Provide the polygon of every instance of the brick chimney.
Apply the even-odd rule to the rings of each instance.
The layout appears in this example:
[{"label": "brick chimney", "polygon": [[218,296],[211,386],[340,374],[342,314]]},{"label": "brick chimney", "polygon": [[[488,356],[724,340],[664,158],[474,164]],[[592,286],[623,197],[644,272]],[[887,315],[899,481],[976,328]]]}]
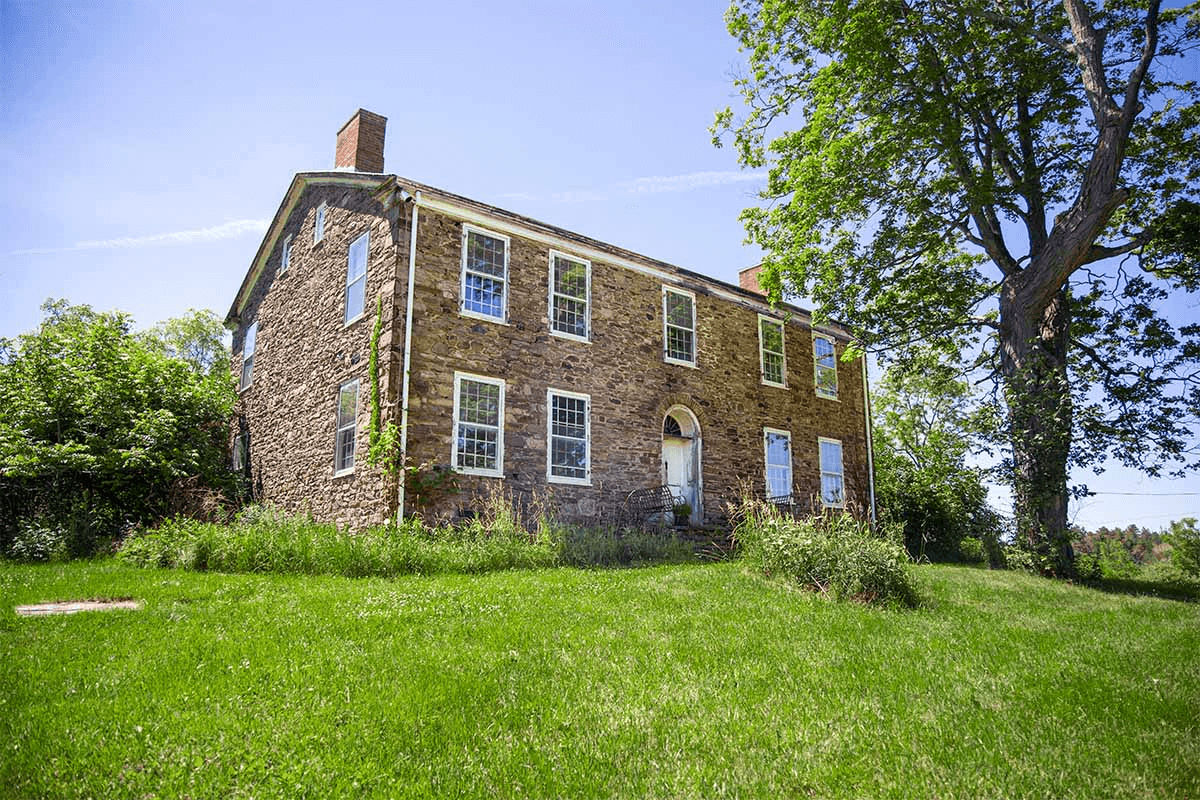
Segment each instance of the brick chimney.
[{"label": "brick chimney", "polygon": [[386,118],[360,108],[342,127],[337,134],[335,168],[350,168],[360,172],[384,173],[384,149]]},{"label": "brick chimney", "polygon": [[760,286],[758,278],[763,265],[759,264],[739,271],[739,284],[741,288],[755,293],[761,295],[766,295]]}]

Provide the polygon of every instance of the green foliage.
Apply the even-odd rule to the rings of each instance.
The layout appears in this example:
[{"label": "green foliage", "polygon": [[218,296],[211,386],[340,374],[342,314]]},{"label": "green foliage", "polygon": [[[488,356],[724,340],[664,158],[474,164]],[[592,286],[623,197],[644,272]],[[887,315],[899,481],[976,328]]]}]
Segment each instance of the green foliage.
[{"label": "green foliage", "polygon": [[[919,602],[919,591],[905,551],[897,542],[876,535],[868,524],[845,512],[797,519],[783,514],[771,504],[744,498],[733,512],[738,521],[733,535],[746,561],[756,570],[773,577],[781,577],[838,599],[872,603],[916,606]],[[884,536],[898,536],[899,531],[884,529]]]},{"label": "green foliage", "polygon": [[914,559],[978,562],[986,559],[997,560],[1002,521],[988,505],[982,470],[967,466],[966,457],[995,432],[995,413],[990,406],[978,403],[950,360],[941,354],[923,351],[890,365],[872,396],[877,500],[885,515],[903,526],[905,547]]},{"label": "green foliage", "polygon": [[[714,142],[730,137],[743,166],[768,169],[760,205],[742,213],[749,239],[766,251],[760,280],[771,297],[803,296],[815,303],[815,318],[844,321],[867,349],[903,353],[918,341],[948,352],[977,353],[975,379],[991,382],[1005,406],[1018,531],[1054,571],[1070,574],[1070,548],[1065,536],[1068,464],[1102,467],[1107,456],[1150,472],[1195,470],[1200,464],[1189,444],[1200,407],[1200,324],[1173,325],[1160,311],[1167,290],[1197,290],[1195,225],[1200,194],[1200,84],[1176,77],[1200,41],[1197,4],[1161,11],[1158,4],[1093,4],[1086,0],[1018,5],[920,1],[735,0],[725,18],[748,63],[735,82],[746,112],[739,118],[730,107],[716,115]],[[1129,254],[1138,261],[1139,275],[1104,259]]]},{"label": "green foliage", "polygon": [[318,523],[305,516],[288,516],[267,506],[247,506],[231,525],[223,525],[182,518],[167,520],[156,529],[141,531],[125,539],[118,551],[119,560],[142,567],[174,567],[203,571],[388,577],[407,574],[472,573],[557,566],[606,567],[695,560],[691,545],[662,532],[562,526],[542,511],[528,525],[512,503],[497,495],[483,499],[477,516],[459,525],[428,526],[414,516],[399,526],[376,527],[359,533],[348,533],[331,524]]},{"label": "green foliage", "polygon": [[1172,562],[1182,573],[1195,579],[1200,579],[1200,529],[1195,518],[1188,517],[1181,520],[1171,522],[1168,535],[1169,541],[1172,546]]},{"label": "green foliage", "polygon": [[222,319],[214,311],[189,309],[183,316],[160,322],[138,336],[141,340],[167,357],[187,363],[197,374],[224,376],[230,373],[230,352]]},{"label": "green foliage", "polygon": [[[126,521],[146,522],[170,512],[171,488],[177,482],[194,476],[207,486],[221,489],[231,486],[226,443],[229,421],[236,397],[228,371],[197,372],[192,363],[167,355],[165,341],[132,334],[127,314],[97,311],[55,300],[44,305],[45,319],[37,331],[0,343],[0,494],[15,501],[11,520],[0,521],[0,546],[12,539],[17,519],[39,519],[39,523],[72,531],[72,555],[82,554],[114,535]],[[203,315],[194,315],[182,328],[188,330],[201,323]]]}]

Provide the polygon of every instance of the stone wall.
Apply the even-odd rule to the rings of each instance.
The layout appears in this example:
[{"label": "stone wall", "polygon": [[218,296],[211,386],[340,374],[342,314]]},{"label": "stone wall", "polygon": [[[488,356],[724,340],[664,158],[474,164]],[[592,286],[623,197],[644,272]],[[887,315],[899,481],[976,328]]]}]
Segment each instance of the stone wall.
[{"label": "stone wall", "polygon": [[[604,261],[592,259],[591,341],[585,343],[550,335],[548,313],[549,245],[514,235],[510,240],[508,319],[506,325],[460,315],[462,221],[422,209],[418,229],[418,275],[415,301],[413,375],[409,447],[415,460],[450,467],[452,456],[454,372],[466,372],[506,380],[504,478],[459,477],[462,492],[433,509],[443,515],[459,514],[477,492],[499,489],[521,495],[551,491],[566,517],[610,517],[630,490],[662,483],[661,448],[663,418],[672,404],[686,405],[698,419],[702,438],[703,502],[705,520],[720,520],[725,502],[737,496],[742,480],[760,492],[765,488],[763,426],[791,431],[796,494],[819,495],[818,435],[842,440],[847,493],[861,508],[867,501],[867,476],[861,369],[858,363],[840,363],[838,400],[819,399],[815,394],[811,331],[796,317],[786,325],[787,388],[768,387],[760,381],[757,304],[718,298],[684,275],[673,285],[696,292],[697,368],[670,364],[663,361],[662,281]],[[591,397],[592,483],[590,487],[547,483],[547,388],[587,394]]]},{"label": "stone wall", "polygon": [[[386,213],[363,191],[333,186],[309,188],[300,199],[243,311],[232,344],[235,377],[240,374],[245,330],[257,319],[258,325],[252,384],[240,392],[239,413],[249,430],[251,475],[255,496],[293,513],[307,511],[317,518],[357,528],[383,521],[392,506],[381,473],[367,464],[370,381],[367,366],[377,297],[383,294],[385,320],[392,320],[398,250]],[[336,406],[340,385],[359,379],[355,465],[353,473],[334,477]],[[347,326],[344,320],[347,261],[350,244],[364,232],[370,232],[365,314]],[[318,244],[313,242],[315,211],[322,202],[326,204],[325,236]],[[279,273],[284,243],[290,235],[292,247],[289,268]],[[388,330],[383,349],[386,362]]]}]

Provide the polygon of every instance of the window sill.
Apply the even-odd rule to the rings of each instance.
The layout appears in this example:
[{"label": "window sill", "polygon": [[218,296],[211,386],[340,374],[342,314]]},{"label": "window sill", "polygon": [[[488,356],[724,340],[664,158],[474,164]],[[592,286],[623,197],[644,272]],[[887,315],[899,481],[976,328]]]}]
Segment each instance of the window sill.
[{"label": "window sill", "polygon": [[832,395],[824,393],[818,391],[815,393],[818,398],[835,402],[840,402],[840,401],[837,395]]},{"label": "window sill", "polygon": [[583,479],[569,478],[560,476],[548,475],[547,480],[549,483],[590,487],[592,484],[590,477]]},{"label": "window sill", "polygon": [[694,369],[698,369],[698,364],[694,361],[685,361],[664,356],[664,363],[674,365],[688,367]]},{"label": "window sill", "polygon": [[347,329],[351,327],[366,316],[366,312],[364,311],[344,323],[343,330]]},{"label": "window sill", "polygon": [[548,333],[553,337],[577,342],[585,344],[591,344],[590,335],[583,337],[558,331],[551,328]]},{"label": "window sill", "polygon": [[777,383],[768,381],[764,379],[760,381],[761,385],[773,388],[777,388],[787,390],[788,388],[787,383]]},{"label": "window sill", "polygon": [[459,313],[461,317],[485,321],[504,326],[510,326],[511,323],[502,318],[486,315],[479,312],[475,312],[468,310],[460,309]]},{"label": "window sill", "polygon": [[253,380],[251,382],[239,387],[236,394],[241,395],[253,386]]},{"label": "window sill", "polygon": [[504,476],[503,471],[483,470],[476,468],[466,469],[468,468],[454,468],[454,472],[461,475],[480,477],[503,478]]},{"label": "window sill", "polygon": [[334,472],[332,477],[336,479],[337,478],[345,477],[353,475],[355,471],[354,466],[349,468],[345,469]]}]

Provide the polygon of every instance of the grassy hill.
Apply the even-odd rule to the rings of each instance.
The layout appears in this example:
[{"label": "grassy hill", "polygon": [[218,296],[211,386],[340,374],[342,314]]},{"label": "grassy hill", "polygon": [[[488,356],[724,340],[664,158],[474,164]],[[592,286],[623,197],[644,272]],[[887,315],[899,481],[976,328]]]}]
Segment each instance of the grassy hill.
[{"label": "grassy hill", "polygon": [[[550,570],[388,580],[205,574],[132,568],[109,562],[0,567],[0,795],[7,797],[288,797],[399,796],[728,797],[1200,797],[1200,604],[1111,594],[1020,574],[947,567],[918,567],[927,602],[915,612],[840,604],[750,575],[738,562],[622,570]],[[17,619],[17,603],[91,597],[136,597],[144,609]]]}]

